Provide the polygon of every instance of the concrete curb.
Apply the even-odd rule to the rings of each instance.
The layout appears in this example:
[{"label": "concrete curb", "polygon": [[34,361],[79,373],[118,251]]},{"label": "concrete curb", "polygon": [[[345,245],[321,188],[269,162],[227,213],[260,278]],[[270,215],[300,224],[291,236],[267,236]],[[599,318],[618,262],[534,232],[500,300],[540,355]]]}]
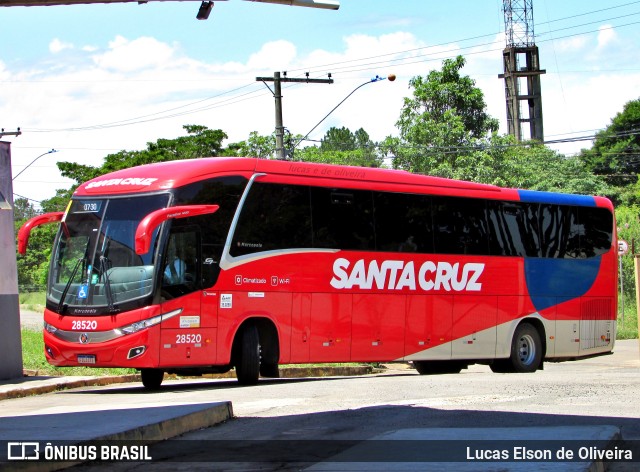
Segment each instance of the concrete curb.
[{"label": "concrete curb", "polygon": [[[159,442],[173,438],[189,432],[213,426],[233,418],[233,409],[230,400],[201,408],[197,405],[191,406],[192,412],[164,419],[160,421],[97,437],[78,441],[79,446],[109,441],[134,441],[150,444]],[[12,463],[11,467],[17,470],[31,472],[49,472],[79,465],[89,461],[70,461],[68,462],[52,462]]]},{"label": "concrete curb", "polygon": [[[104,386],[121,383],[141,382],[140,374],[134,374],[115,376],[85,377],[45,377],[37,378],[38,371],[25,371],[25,380],[20,383],[13,383],[0,385],[0,401],[8,399],[19,398],[36,395],[40,395],[68,389],[96,386]],[[315,367],[288,367],[280,369],[280,378],[293,378],[339,376],[357,376],[370,374],[374,372],[374,368],[368,364],[361,366]],[[208,379],[227,378],[235,378],[235,372],[231,371],[224,374],[206,374],[201,377],[181,377],[184,378],[204,378]],[[165,380],[174,379],[179,377],[165,375]]]}]

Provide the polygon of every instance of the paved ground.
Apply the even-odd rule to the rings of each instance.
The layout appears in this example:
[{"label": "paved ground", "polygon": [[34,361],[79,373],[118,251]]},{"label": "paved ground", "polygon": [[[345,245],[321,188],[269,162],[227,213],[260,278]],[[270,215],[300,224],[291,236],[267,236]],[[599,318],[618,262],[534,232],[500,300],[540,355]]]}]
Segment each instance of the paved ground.
[{"label": "paved ground", "polygon": [[[148,428],[152,433],[174,431],[163,437],[171,437],[193,429],[183,427],[183,417],[232,403],[235,420],[182,435],[179,441],[170,441],[152,449],[154,458],[162,459],[151,464],[124,463],[84,466],[80,470],[207,470],[297,470],[308,467],[315,471],[358,470],[581,470],[591,467],[589,462],[569,463],[526,462],[488,464],[393,462],[334,462],[343,456],[304,463],[260,463],[254,458],[241,463],[241,458],[283,447],[292,454],[305,447],[336,446],[335,454],[358,454],[364,447],[367,454],[376,453],[375,448],[388,450],[391,440],[397,449],[402,444],[429,443],[450,437],[471,441],[475,438],[528,440],[532,438],[586,441],[588,437],[617,437],[640,443],[640,412],[637,400],[640,396],[640,359],[637,341],[617,342],[614,355],[560,364],[546,364],[544,371],[529,375],[509,374],[492,374],[486,366],[473,366],[461,374],[423,377],[401,364],[383,374],[325,379],[277,379],[261,381],[257,387],[240,387],[232,380],[198,380],[166,381],[159,393],[145,393],[139,383],[108,385],[97,386],[0,401],[0,441],[15,439],[16,432],[21,432],[21,439],[36,439],[100,437]],[[72,379],[32,378],[0,383],[0,399],[23,388],[28,392],[41,387],[56,388]],[[212,448],[219,447],[224,444],[226,454],[233,454],[233,463],[210,463]],[[40,330],[42,317],[39,313],[22,313],[22,321]],[[615,472],[640,470],[639,464],[611,463],[609,468]],[[92,378],[73,379],[80,385],[91,385]],[[246,443],[248,438],[258,440],[257,444]],[[186,454],[189,462],[178,461]],[[6,453],[1,443],[0,454]]]}]

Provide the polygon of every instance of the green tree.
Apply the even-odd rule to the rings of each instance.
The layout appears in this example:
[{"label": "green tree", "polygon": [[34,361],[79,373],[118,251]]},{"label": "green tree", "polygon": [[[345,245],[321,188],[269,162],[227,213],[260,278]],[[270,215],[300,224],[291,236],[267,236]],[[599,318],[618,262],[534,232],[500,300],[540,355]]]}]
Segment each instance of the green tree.
[{"label": "green tree", "polygon": [[122,151],[107,155],[102,166],[96,167],[67,162],[59,162],[58,166],[63,176],[75,180],[78,185],[86,181],[104,174],[118,170],[145,164],[175,160],[219,156],[222,149],[222,141],[228,137],[222,130],[211,130],[204,126],[196,125],[187,125],[183,127],[189,135],[171,139],[159,139],[154,143],[147,143],[147,149],[138,151]]},{"label": "green tree", "polygon": [[596,134],[592,149],[581,151],[581,158],[594,174],[603,175],[610,184],[617,189],[617,195],[612,195],[616,202],[640,203],[640,192],[637,186],[640,167],[640,99],[636,99],[625,104],[622,111],[615,116],[608,127]]},{"label": "green tree", "polygon": [[229,144],[226,149],[223,150],[222,153],[229,156],[246,157],[268,158],[273,155],[275,148],[275,135],[273,134],[266,136],[259,135],[257,131],[252,131],[247,140]]},{"label": "green tree", "polygon": [[[31,233],[29,241],[29,250],[24,256],[20,254],[17,258],[18,282],[19,286],[27,286],[31,287],[35,286],[42,287],[46,282],[46,278],[48,271],[48,264],[52,243],[57,227],[47,225],[37,229]],[[16,237],[20,228],[27,220],[36,216],[40,213],[29,200],[23,198],[19,198],[14,201],[14,213],[15,231]]]},{"label": "green tree", "polygon": [[[320,149],[322,151],[351,151],[358,148],[356,136],[352,131],[345,127],[340,128],[332,127],[325,133],[325,135],[321,142]],[[367,133],[361,129],[362,132]],[[368,141],[368,134],[367,139]]]},{"label": "green tree", "polygon": [[370,138],[368,133],[362,128],[358,129],[355,133],[345,127],[340,128],[332,127],[325,134],[319,147],[315,146],[309,146],[295,152],[294,158],[301,161],[327,163],[368,167],[380,167],[382,163],[382,158],[377,152],[376,145]]},{"label": "green tree", "polygon": [[487,113],[483,92],[475,86],[475,81],[467,76],[463,76],[459,73],[466,62],[462,55],[454,59],[448,59],[443,62],[442,70],[433,70],[425,77],[419,76],[412,78],[409,84],[413,90],[411,98],[405,98],[399,119],[396,124],[400,132],[400,137],[395,140],[391,139],[383,144],[386,149],[395,149],[394,167],[416,172],[429,172],[434,168],[441,168],[445,166],[455,169],[457,157],[468,153],[468,148],[476,145],[498,129],[498,121]]}]

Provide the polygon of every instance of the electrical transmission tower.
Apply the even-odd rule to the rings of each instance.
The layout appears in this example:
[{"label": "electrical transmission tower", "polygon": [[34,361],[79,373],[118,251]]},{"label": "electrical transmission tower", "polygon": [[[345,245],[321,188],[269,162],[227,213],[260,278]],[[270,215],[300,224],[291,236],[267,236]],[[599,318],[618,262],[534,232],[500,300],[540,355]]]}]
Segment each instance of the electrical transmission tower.
[{"label": "electrical transmission tower", "polygon": [[[504,77],[508,128],[508,133],[514,135],[517,141],[531,139],[544,142],[540,75],[547,72],[540,69],[538,49],[535,45],[532,0],[503,0],[503,9],[505,21],[506,47],[503,51],[504,73],[499,75],[499,79]],[[529,136],[523,134],[523,123],[529,123]]]}]

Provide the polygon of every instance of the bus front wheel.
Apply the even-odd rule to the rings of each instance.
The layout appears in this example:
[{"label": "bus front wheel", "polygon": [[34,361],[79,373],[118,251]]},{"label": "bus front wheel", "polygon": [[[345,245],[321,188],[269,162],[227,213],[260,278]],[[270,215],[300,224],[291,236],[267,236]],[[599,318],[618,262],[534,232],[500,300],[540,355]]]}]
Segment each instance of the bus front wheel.
[{"label": "bus front wheel", "polygon": [[162,370],[154,369],[141,369],[141,377],[142,383],[145,388],[149,390],[158,390],[160,387],[164,377],[164,373]]},{"label": "bus front wheel", "polygon": [[541,339],[538,331],[532,324],[524,323],[517,327],[512,341],[510,358],[502,360],[496,360],[491,367],[493,372],[502,372],[529,373],[534,372],[539,368],[542,361],[543,352]]},{"label": "bus front wheel", "polygon": [[242,330],[240,334],[239,342],[235,364],[237,380],[242,385],[253,385],[257,384],[260,373],[260,342],[258,328],[254,325],[246,325]]}]

